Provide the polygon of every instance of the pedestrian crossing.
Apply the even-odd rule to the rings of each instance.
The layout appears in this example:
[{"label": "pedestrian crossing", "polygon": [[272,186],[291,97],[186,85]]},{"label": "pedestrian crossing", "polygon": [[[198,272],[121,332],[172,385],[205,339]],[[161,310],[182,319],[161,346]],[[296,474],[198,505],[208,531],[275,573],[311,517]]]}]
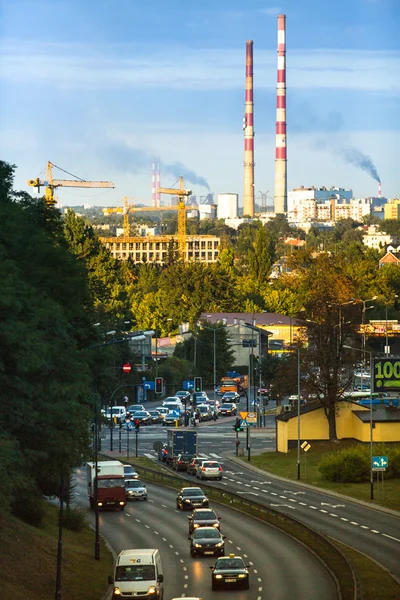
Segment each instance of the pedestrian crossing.
[{"label": "pedestrian crossing", "polygon": [[[207,454],[203,453],[199,453],[198,456],[203,459],[208,460],[222,460],[223,457],[215,453],[211,453]],[[144,456],[152,460],[158,460],[158,455],[154,452],[149,451],[151,452],[144,452],[143,455]]]}]

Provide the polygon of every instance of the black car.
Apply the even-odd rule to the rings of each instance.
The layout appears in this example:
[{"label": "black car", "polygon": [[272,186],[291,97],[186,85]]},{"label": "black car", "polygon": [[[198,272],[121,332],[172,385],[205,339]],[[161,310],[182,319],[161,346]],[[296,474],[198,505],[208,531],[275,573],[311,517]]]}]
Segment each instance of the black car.
[{"label": "black car", "polygon": [[189,535],[197,528],[207,526],[211,526],[215,528],[220,529],[220,525],[219,518],[214,511],[210,508],[204,508],[199,509],[195,509],[192,514],[188,517],[189,523]]},{"label": "black car", "polygon": [[223,416],[229,416],[236,415],[237,411],[237,408],[235,403],[224,403],[220,405],[220,415]]},{"label": "black car", "polygon": [[176,509],[186,510],[203,507],[209,507],[209,501],[200,487],[186,487],[181,489],[176,499]]},{"label": "black car", "polygon": [[188,466],[191,462],[194,457],[193,454],[191,454],[183,453],[173,457],[172,464],[172,468],[178,471],[183,470],[181,471],[186,471]]},{"label": "black car", "polygon": [[224,542],[225,536],[222,536],[220,531],[214,527],[200,527],[194,530],[193,534],[188,538],[190,541],[190,552],[192,557],[199,555],[219,555],[223,556],[225,552],[225,544]]},{"label": "black car", "polygon": [[147,425],[151,423],[151,417],[148,411],[138,411],[131,413],[131,421],[135,424],[138,420],[140,425]]},{"label": "black car", "polygon": [[249,565],[246,565],[241,557],[231,554],[228,556],[218,559],[214,567],[210,567],[212,570],[212,590],[215,590],[226,587],[240,587],[243,589],[249,589],[249,573],[248,569]]},{"label": "black car", "polygon": [[151,418],[151,424],[157,424],[162,423],[163,416],[162,415],[158,410],[149,410],[148,413],[150,414]]}]

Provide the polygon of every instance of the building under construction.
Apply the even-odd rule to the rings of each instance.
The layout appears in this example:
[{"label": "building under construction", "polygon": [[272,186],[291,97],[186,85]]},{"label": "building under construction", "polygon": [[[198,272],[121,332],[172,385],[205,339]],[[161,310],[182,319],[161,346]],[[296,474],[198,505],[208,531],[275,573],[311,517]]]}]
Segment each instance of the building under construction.
[{"label": "building under construction", "polygon": [[[161,235],[163,236],[145,237],[114,237],[100,238],[100,240],[110,251],[114,258],[126,261],[129,257],[134,263],[153,263],[161,265],[168,263],[173,255],[179,256],[180,253],[177,236],[171,235]],[[220,238],[209,235],[187,235],[185,239],[185,246],[182,255],[182,259],[186,262],[195,262],[214,263],[218,261],[219,254]]]}]

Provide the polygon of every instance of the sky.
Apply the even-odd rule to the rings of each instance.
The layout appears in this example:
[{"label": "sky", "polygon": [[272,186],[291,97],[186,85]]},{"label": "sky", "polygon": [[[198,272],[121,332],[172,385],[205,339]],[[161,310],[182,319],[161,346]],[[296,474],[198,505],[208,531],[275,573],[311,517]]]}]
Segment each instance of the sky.
[{"label": "sky", "polygon": [[[239,205],[243,205],[243,122],[245,93],[245,40],[254,42],[255,196],[267,193],[271,204],[274,190],[277,44],[277,14],[286,14],[287,40],[287,122],[288,190],[302,186],[335,186],[353,190],[355,198],[377,195],[377,178],[382,180],[382,195],[400,198],[400,0],[301,0],[272,1],[266,0],[77,0],[0,0],[0,137],[1,159],[16,165],[15,188],[35,192],[25,180],[45,176],[47,160],[85,180],[113,180],[115,190],[58,188],[58,198],[63,207],[87,203],[104,206],[121,206],[126,195],[136,203],[151,204],[151,157],[161,157],[161,186],[176,187],[180,175],[198,197],[209,193],[239,193]],[[52,177],[69,178],[55,168]]]}]

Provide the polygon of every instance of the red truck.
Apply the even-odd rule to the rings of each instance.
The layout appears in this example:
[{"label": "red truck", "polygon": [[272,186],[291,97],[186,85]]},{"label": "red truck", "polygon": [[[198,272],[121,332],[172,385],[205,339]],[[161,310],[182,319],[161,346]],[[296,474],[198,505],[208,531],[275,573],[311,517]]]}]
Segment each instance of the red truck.
[{"label": "red truck", "polygon": [[[124,476],[124,465],[119,461],[97,461],[97,505],[99,509],[115,508],[123,511],[127,503]],[[90,507],[94,510],[96,503],[95,492],[96,474],[95,470],[96,462],[87,462],[87,485]]]}]

